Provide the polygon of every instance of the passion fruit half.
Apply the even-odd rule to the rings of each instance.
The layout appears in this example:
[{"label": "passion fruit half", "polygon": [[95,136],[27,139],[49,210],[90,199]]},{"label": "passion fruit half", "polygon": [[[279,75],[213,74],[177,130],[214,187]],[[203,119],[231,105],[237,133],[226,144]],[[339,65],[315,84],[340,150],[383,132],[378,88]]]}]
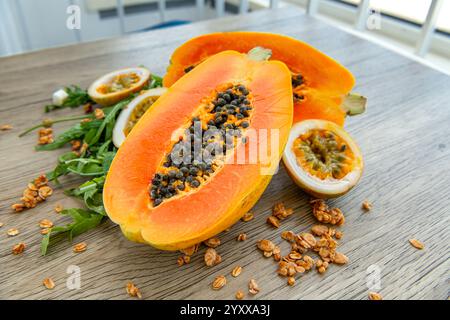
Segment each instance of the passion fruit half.
[{"label": "passion fruit half", "polygon": [[301,187],[304,191],[318,198],[333,198],[344,194],[357,184],[362,174],[363,168],[363,161],[362,154],[358,146],[346,131],[341,127],[332,122],[324,120],[307,120],[296,123],[292,128],[283,156],[283,161],[289,174],[296,184]]},{"label": "passion fruit half", "polygon": [[93,82],[88,89],[89,96],[98,104],[105,106],[114,104],[127,97],[133,93],[142,90],[149,80],[151,75],[148,69],[140,67],[130,68],[117,70],[102,76]]},{"label": "passion fruit half", "polygon": [[116,147],[119,148],[131,130],[148,109],[149,109],[158,98],[167,91],[167,88],[156,88],[145,91],[142,91],[142,93],[131,101],[126,108],[122,110],[116,122],[113,132],[113,142]]}]

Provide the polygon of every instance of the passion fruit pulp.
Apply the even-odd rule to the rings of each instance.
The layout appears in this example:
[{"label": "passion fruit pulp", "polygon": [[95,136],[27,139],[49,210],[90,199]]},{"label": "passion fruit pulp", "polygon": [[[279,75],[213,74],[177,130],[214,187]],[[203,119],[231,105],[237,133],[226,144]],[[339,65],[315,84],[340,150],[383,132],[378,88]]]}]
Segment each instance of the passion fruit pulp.
[{"label": "passion fruit pulp", "polygon": [[359,180],[362,174],[363,166],[363,161],[361,152],[358,146],[343,128],[331,122],[324,120],[305,120],[294,125],[291,130],[288,142],[283,155],[283,161],[289,174],[296,184],[301,187],[304,191],[318,198],[330,198],[339,196],[349,191]]}]

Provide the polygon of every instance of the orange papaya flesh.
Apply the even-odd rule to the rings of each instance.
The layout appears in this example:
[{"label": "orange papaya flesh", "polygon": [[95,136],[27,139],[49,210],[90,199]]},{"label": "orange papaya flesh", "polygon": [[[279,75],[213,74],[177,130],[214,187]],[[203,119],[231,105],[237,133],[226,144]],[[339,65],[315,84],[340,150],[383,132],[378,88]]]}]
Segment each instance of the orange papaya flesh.
[{"label": "orange papaya flesh", "polygon": [[[272,177],[262,170],[268,165],[262,161],[250,162],[248,158],[243,162],[231,161],[241,154],[249,154],[251,143],[243,139],[247,134],[261,129],[277,131],[276,137],[267,134],[267,144],[277,146],[267,150],[269,158],[275,158],[278,164],[292,124],[293,108],[290,72],[284,64],[277,61],[253,61],[243,54],[233,51],[224,51],[207,59],[168,89],[144,115],[131,132],[118,151],[107,176],[103,194],[105,208],[111,220],[120,225],[123,232],[130,240],[149,244],[157,248],[167,250],[177,250],[188,247],[214,236],[237,222],[257,201]],[[241,135],[232,140],[232,146],[222,157],[214,155],[208,175],[206,169],[195,164],[177,164],[168,162],[168,156],[178,144],[191,138],[185,134],[198,123],[205,129],[217,114],[223,114],[223,108],[216,111],[218,98],[224,96],[230,90],[235,100],[248,100],[249,111],[239,120],[236,114],[229,114],[224,122],[213,123],[218,126],[232,125]],[[168,177],[174,172],[178,174],[183,166],[191,169],[195,165],[199,173],[185,173],[181,179]],[[248,91],[245,97],[238,96],[241,90]],[[197,185],[188,180],[188,176],[198,181]],[[175,192],[168,191],[170,185],[174,188]],[[183,183],[183,190],[178,188]]]},{"label": "orange papaya flesh", "polygon": [[256,46],[261,46],[272,50],[272,60],[278,60],[286,64],[291,71],[294,96],[294,122],[304,119],[317,118],[332,121],[342,126],[345,120],[345,111],[340,107],[344,96],[350,92],[355,82],[353,75],[344,67],[336,61],[309,45],[293,38],[277,34],[257,32],[225,32],[204,35],[194,38],[185,43],[175,50],[171,57],[169,66],[163,81],[164,86],[169,87],[185,74],[191,71],[202,61],[212,55],[225,50],[235,50],[241,52],[246,52]]}]

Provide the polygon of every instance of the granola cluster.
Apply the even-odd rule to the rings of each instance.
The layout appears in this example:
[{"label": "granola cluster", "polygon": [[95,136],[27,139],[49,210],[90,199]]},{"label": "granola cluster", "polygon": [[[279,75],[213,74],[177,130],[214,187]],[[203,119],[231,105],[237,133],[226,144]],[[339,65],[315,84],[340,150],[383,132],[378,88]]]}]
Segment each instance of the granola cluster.
[{"label": "granola cluster", "polygon": [[199,248],[199,244],[197,244],[195,245],[185,249],[180,250],[181,253],[183,253],[183,256],[179,257],[177,260],[177,264],[180,266],[190,263],[191,259],[191,256],[197,252]]},{"label": "granola cluster", "polygon": [[216,265],[220,263],[222,260],[221,256],[220,256],[214,248],[208,248],[205,253],[204,257],[204,261],[206,266],[211,267]]},{"label": "granola cluster", "polygon": [[14,245],[12,249],[12,254],[14,255],[18,255],[22,253],[23,253],[26,248],[26,247],[25,243],[19,243],[15,245]]},{"label": "granola cluster", "polygon": [[105,118],[105,115],[103,110],[99,108],[97,108],[96,110],[95,108],[94,114],[95,118],[99,120]]},{"label": "granola cluster", "polygon": [[[321,274],[325,272],[331,263],[342,265],[348,263],[348,258],[343,254],[336,251],[338,244],[337,240],[342,238],[342,233],[324,225],[316,225],[311,228],[311,233],[305,232],[297,234],[291,231],[285,231],[281,233],[281,238],[289,242],[291,246],[290,252],[286,256],[281,256],[280,248],[269,240],[264,239],[257,242],[257,246],[263,253],[265,257],[273,257],[278,263],[278,268],[277,272],[280,276],[287,277],[287,283],[291,286],[295,285],[296,280],[295,276],[311,270],[315,267],[317,272]],[[313,251],[319,257],[315,260],[309,255],[306,254]]]},{"label": "granola cluster", "polygon": [[51,128],[43,128],[38,131],[38,144],[41,145],[49,144],[53,142],[53,129]]},{"label": "granola cluster", "polygon": [[73,252],[76,253],[80,253],[86,251],[87,247],[87,244],[84,242],[80,242],[82,243],[79,243],[73,246]]},{"label": "granola cluster", "polygon": [[130,297],[136,297],[140,299],[142,298],[141,292],[140,291],[132,282],[128,282],[126,286],[126,291]]},{"label": "granola cluster", "polygon": [[320,223],[330,224],[340,226],[344,224],[345,218],[342,212],[339,208],[330,208],[323,199],[317,199],[309,201],[312,207],[313,214]]},{"label": "granola cluster", "polygon": [[12,129],[13,128],[12,125],[8,124],[4,124],[0,125],[0,131],[7,131]]},{"label": "granola cluster", "polygon": [[88,147],[88,145],[87,143],[83,143],[79,140],[73,140],[70,142],[72,146],[71,149],[75,155],[80,156],[84,153],[85,153]]},{"label": "granola cluster", "polygon": [[50,278],[45,278],[43,281],[43,285],[48,289],[50,290],[54,288],[55,286],[55,285],[54,281]]},{"label": "granola cluster", "polygon": [[292,215],[293,211],[293,209],[289,208],[290,209],[286,209],[283,203],[278,203],[273,207],[271,216],[268,217],[267,222],[270,225],[276,228],[279,228],[281,220],[283,220]]},{"label": "granola cluster", "polygon": [[16,203],[11,206],[16,212],[20,212],[28,208],[34,208],[39,203],[44,201],[51,196],[53,192],[52,188],[48,186],[48,180],[45,175],[41,175],[41,176],[35,179],[34,182],[28,184],[27,188],[23,191],[23,195],[21,199],[21,203]]}]

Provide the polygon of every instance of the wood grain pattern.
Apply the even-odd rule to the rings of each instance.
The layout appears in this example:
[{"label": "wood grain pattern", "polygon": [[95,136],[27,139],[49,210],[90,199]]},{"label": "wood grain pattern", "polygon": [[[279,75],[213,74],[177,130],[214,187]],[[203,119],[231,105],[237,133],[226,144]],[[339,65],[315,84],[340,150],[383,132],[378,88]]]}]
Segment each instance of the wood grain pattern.
[{"label": "wood grain pattern", "polygon": [[[274,299],[366,299],[368,290],[366,283],[368,266],[375,265],[381,269],[382,295],[387,299],[444,299],[448,297],[450,190],[450,77],[304,15],[294,8],[272,11],[262,11],[242,17],[232,17],[114,39],[48,50],[0,59],[0,124],[7,123],[14,125],[13,131],[0,132],[0,221],[5,224],[0,230],[0,299],[125,299],[125,283],[131,279],[141,290],[145,299],[232,299],[238,289],[247,290],[248,280],[252,277],[258,281],[262,292],[254,298]],[[341,62],[353,72],[357,80],[356,90],[369,98],[368,113],[347,121],[347,128],[360,145],[365,156],[366,169],[361,183],[348,194],[331,202],[343,210],[346,216],[341,251],[349,256],[351,262],[344,267],[331,266],[326,275],[320,276],[314,272],[303,276],[295,287],[287,287],[285,279],[275,275],[276,265],[271,259],[264,259],[254,246],[257,240],[267,238],[282,244],[279,234],[282,230],[300,231],[309,229],[314,222],[308,203],[308,197],[293,184],[283,169],[279,171],[254,209],[257,217],[252,221],[235,225],[230,231],[220,235],[223,243],[218,249],[224,261],[214,268],[205,268],[202,253],[196,255],[191,263],[180,268],[176,265],[177,253],[163,252],[125,240],[118,227],[109,222],[75,239],[88,242],[88,250],[80,254],[72,253],[71,246],[66,240],[58,243],[45,258],[39,255],[40,236],[38,221],[46,217],[58,223],[65,220],[52,211],[58,201],[66,207],[81,205],[74,200],[66,197],[59,187],[49,201],[32,210],[17,214],[11,212],[10,205],[19,198],[26,183],[38,174],[52,168],[60,151],[38,153],[32,150],[37,140],[35,133],[20,139],[16,136],[22,129],[44,118],[43,109],[53,91],[61,85],[74,83],[86,87],[99,75],[124,66],[146,65],[157,74],[163,74],[172,51],[184,41],[199,34],[226,30],[253,30],[283,33],[308,42]],[[295,209],[295,214],[285,221],[277,233],[265,223],[273,204],[281,200]],[[65,271],[70,264],[81,267],[81,290],[68,290],[65,285],[68,275]],[[210,290],[210,283],[220,273],[228,276],[228,284],[219,291]],[[11,256],[12,246],[21,240],[29,246],[23,255]],[[372,200],[375,209],[366,214],[359,208],[364,199]],[[417,238],[427,246],[421,251],[414,249],[408,242],[408,238]],[[42,285],[42,279],[52,277],[56,284],[55,290],[46,290]],[[237,279],[229,276],[234,265],[241,265],[244,271]],[[15,237],[6,237],[6,229],[18,227],[22,233]],[[52,117],[80,113],[79,109],[53,112]],[[235,237],[242,232],[248,233],[249,240],[237,243]],[[69,177],[64,180],[64,188],[76,183],[76,179]],[[68,125],[56,125],[56,132],[62,132]]]}]

